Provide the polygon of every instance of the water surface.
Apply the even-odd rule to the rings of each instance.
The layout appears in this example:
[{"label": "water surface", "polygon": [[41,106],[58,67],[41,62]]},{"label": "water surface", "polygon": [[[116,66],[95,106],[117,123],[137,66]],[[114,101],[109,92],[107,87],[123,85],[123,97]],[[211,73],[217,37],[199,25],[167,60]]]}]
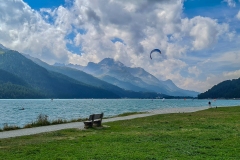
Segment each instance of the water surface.
[{"label": "water surface", "polygon": [[[159,109],[173,108],[186,107],[206,107],[209,100],[199,100],[185,99],[187,100],[179,99],[165,99],[164,101],[161,99],[156,99],[152,100],[148,99],[56,99],[52,100],[48,99],[39,99],[35,100],[23,99],[6,100],[2,99],[0,102],[0,128],[2,128],[4,124],[15,125],[21,127],[36,120],[37,116],[40,114],[44,114],[48,116],[49,120],[54,120],[59,119],[68,120],[82,118],[87,118],[90,114],[103,112],[105,117],[114,116],[122,113],[131,112],[141,112],[154,110]],[[227,106],[235,106],[240,105],[240,100],[211,100],[212,106],[216,106],[220,107]],[[20,109],[24,108],[24,110]]]}]

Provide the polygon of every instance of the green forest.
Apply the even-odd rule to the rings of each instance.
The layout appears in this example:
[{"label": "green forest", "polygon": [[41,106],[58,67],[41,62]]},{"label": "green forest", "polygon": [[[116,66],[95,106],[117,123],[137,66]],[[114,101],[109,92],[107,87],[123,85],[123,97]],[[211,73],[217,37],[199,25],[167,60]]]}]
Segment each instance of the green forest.
[{"label": "green forest", "polygon": [[222,82],[212,87],[212,88],[205,92],[198,95],[198,98],[201,99],[212,98],[214,99],[219,98],[223,98],[227,99],[232,98],[240,98],[240,78],[237,79],[229,80],[227,80]]}]

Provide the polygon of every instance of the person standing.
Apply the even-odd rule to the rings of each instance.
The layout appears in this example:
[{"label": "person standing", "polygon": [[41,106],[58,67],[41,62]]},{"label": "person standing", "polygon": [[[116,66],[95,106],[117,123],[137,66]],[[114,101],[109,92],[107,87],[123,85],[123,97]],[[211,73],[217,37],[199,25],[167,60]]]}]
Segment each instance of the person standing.
[{"label": "person standing", "polygon": [[209,108],[211,108],[211,102],[209,100],[208,105],[209,103]]}]

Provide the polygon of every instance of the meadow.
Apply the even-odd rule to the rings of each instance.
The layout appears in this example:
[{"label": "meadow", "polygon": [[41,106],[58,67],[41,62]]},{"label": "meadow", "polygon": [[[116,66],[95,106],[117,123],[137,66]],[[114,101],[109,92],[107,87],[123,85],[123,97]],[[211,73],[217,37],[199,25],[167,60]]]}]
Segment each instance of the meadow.
[{"label": "meadow", "polygon": [[64,159],[75,160],[94,160],[106,160],[110,159],[118,160],[129,159],[133,160],[184,159],[240,159],[240,106],[234,107],[218,107],[192,113],[183,113],[165,114],[123,121],[103,123],[103,127],[82,130],[76,129],[70,129],[29,136],[25,136],[5,139],[0,139],[0,159],[8,160],[17,159],[44,159],[59,160]]}]

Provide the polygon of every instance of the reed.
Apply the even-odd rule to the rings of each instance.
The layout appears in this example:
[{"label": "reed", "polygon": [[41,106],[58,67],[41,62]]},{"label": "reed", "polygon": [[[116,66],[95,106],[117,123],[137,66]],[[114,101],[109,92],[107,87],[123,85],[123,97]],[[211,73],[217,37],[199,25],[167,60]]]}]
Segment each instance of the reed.
[{"label": "reed", "polygon": [[[20,127],[13,125],[4,124],[3,131],[8,131],[13,130],[20,129]],[[1,131],[1,130],[0,129],[0,131]]]}]

